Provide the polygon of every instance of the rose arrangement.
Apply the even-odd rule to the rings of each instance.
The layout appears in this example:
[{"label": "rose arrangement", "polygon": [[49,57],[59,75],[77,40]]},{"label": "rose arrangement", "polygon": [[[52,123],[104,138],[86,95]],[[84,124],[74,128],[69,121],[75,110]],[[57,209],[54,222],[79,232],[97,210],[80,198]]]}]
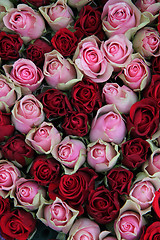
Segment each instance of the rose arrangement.
[{"label": "rose arrangement", "polygon": [[31,239],[56,240],[152,240],[159,239],[160,235],[160,112],[160,2],[155,0],[102,0],[36,0],[7,0],[0,2],[0,61],[1,65],[0,84],[0,238],[8,240],[22,240]]}]

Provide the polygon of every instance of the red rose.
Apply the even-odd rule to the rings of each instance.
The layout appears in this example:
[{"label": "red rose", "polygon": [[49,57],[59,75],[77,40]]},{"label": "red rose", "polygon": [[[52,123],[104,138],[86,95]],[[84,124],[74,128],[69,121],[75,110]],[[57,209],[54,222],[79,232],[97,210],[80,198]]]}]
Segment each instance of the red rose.
[{"label": "red rose", "polygon": [[0,198],[0,218],[4,213],[5,215],[7,211],[8,212],[10,209],[10,205],[9,198],[3,198],[1,195]]},{"label": "red rose", "polygon": [[44,62],[45,57],[44,56],[45,53],[50,52],[53,50],[53,47],[47,42],[42,39],[37,39],[33,44],[29,44],[28,48],[26,50],[26,57],[32,61],[37,65],[35,66],[42,66]]},{"label": "red rose", "polygon": [[85,5],[81,10],[79,14],[79,18],[78,19],[75,23],[74,27],[76,30],[80,29],[86,36],[95,35],[100,39],[103,40],[105,35],[103,30],[102,29],[101,13],[99,9],[95,8],[95,9],[90,6],[91,5]]},{"label": "red rose", "polygon": [[130,190],[131,184],[131,180],[132,182],[133,176],[134,176],[132,172],[122,167],[118,167],[110,170],[110,171],[107,175],[107,180],[108,184],[112,191],[116,191],[117,192],[121,195],[123,194],[127,194],[128,195]]},{"label": "red rose", "polygon": [[46,117],[49,118],[51,117],[52,118],[64,116],[69,112],[72,111],[72,108],[70,103],[66,95],[61,92],[60,90],[56,89],[52,88],[54,89],[49,89],[44,92],[41,94],[37,96],[38,100],[42,102],[43,106],[43,109],[46,114]]},{"label": "red rose", "polygon": [[34,150],[28,145],[25,143],[25,139],[24,135],[18,134],[14,136],[8,139],[8,140],[2,147],[2,155],[7,159],[10,161],[13,161],[18,163],[18,166],[21,165],[21,167],[31,164],[29,163],[32,161],[35,154]]},{"label": "red rose", "polygon": [[63,28],[59,30],[58,30],[51,40],[51,42],[54,48],[60,53],[64,56],[68,56],[73,55],[77,47],[78,43],[81,39],[82,36],[80,31],[72,32],[68,29],[67,28]]},{"label": "red rose", "polygon": [[157,29],[160,34],[160,13],[159,11],[158,22]]},{"label": "red rose", "polygon": [[34,177],[34,180],[38,182],[41,185],[45,186],[49,184],[51,182],[56,182],[59,180],[61,172],[60,164],[53,158],[47,158],[47,156],[43,155],[41,155],[37,157],[33,162],[30,170],[30,174]]},{"label": "red rose", "polygon": [[51,0],[22,0],[20,1],[26,4],[30,3],[30,4],[35,6],[38,7],[42,6],[49,5],[50,1]]},{"label": "red rose", "polygon": [[[82,205],[87,199],[87,195],[88,197],[89,190],[94,189],[95,185],[95,180],[97,177],[97,175],[93,170],[86,167],[87,168],[82,168],[75,173],[71,175],[63,175],[60,180],[61,181],[57,184],[53,183],[55,182],[49,184],[49,190],[48,188],[49,196],[50,198],[54,200],[58,194],[61,199],[62,199],[68,203],[68,205],[74,208],[79,210],[79,215],[83,214],[84,210]],[[58,190],[57,192],[55,191]]]},{"label": "red rose", "polygon": [[89,79],[86,78],[76,84],[72,89],[72,99],[71,101],[74,106],[78,111],[86,113],[90,113],[94,110],[98,110],[102,105],[100,90],[98,84]]},{"label": "red rose", "polygon": [[78,112],[72,112],[71,114],[66,116],[62,125],[62,127],[67,135],[83,136],[85,136],[88,132],[88,116],[86,114]]},{"label": "red rose", "polygon": [[149,143],[146,141],[140,138],[137,138],[130,140],[123,143],[121,148],[122,148],[123,159],[122,160],[122,164],[126,166],[131,169],[139,167],[146,161],[151,152]]},{"label": "red rose", "polygon": [[157,222],[153,222],[146,230],[145,228],[145,233],[143,233],[143,236],[141,236],[140,240],[156,240],[160,239],[160,221],[155,221]]},{"label": "red rose", "polygon": [[146,97],[150,97],[157,101],[157,102],[160,108],[160,75],[158,74],[154,75],[152,75],[152,79],[150,84],[149,87],[148,86],[145,90],[144,96]]},{"label": "red rose", "polygon": [[10,34],[2,31],[1,33],[0,31],[0,56],[2,60],[9,60],[14,59],[14,60],[19,58],[19,51],[23,43],[23,41],[18,34]]},{"label": "red rose", "polygon": [[154,73],[159,74],[160,74],[160,56],[156,57],[155,56],[152,60],[152,69]]},{"label": "red rose", "polygon": [[157,103],[154,99],[150,98],[145,98],[135,103],[131,106],[129,117],[127,119],[127,129],[129,133],[130,131],[131,136],[136,137],[147,138],[151,138],[152,136],[157,130],[159,123],[159,108]]},{"label": "red rose", "polygon": [[11,118],[10,120],[11,113],[2,113],[0,110],[0,142],[4,141],[5,139],[5,137],[10,137],[13,133],[15,129],[16,128],[12,125],[11,124]]},{"label": "red rose", "polygon": [[159,190],[155,192],[154,201],[153,199],[152,205],[155,212],[159,219],[160,219],[160,188]]},{"label": "red rose", "polygon": [[98,223],[102,224],[106,224],[112,221],[117,218],[119,212],[120,206],[118,199],[118,193],[109,191],[108,189],[103,186],[99,186],[96,190],[91,190],[91,191],[88,197],[88,203],[86,208],[89,215],[94,218],[94,220]]},{"label": "red rose", "polygon": [[36,221],[33,217],[31,213],[26,211],[23,209],[17,209],[11,212],[8,212],[0,218],[0,225],[1,233],[4,238],[8,240],[13,240],[15,239],[20,240],[24,240],[28,239],[29,235],[35,230]]}]

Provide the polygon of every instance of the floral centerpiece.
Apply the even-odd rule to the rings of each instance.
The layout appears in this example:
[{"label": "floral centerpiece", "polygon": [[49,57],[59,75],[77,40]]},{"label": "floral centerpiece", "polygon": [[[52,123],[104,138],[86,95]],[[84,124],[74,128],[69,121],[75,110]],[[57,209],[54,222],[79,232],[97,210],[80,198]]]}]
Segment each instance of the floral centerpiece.
[{"label": "floral centerpiece", "polygon": [[6,0],[0,2],[0,58],[1,62],[0,75],[0,233],[1,239],[12,240],[40,239],[47,240],[154,240],[160,238],[160,118],[159,112],[160,106],[160,2],[155,0],[107,0]]}]

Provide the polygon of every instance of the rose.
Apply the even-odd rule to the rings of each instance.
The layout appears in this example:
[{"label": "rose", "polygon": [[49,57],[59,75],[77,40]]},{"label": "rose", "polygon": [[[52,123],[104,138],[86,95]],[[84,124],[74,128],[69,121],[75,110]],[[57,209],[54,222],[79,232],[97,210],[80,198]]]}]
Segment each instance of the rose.
[{"label": "rose", "polygon": [[44,92],[43,92],[37,96],[37,99],[42,102],[43,106],[43,109],[45,113],[47,118],[53,118],[65,116],[68,112],[72,111],[72,107],[67,97],[64,93],[57,89],[53,88],[51,89],[49,89]]},{"label": "rose", "polygon": [[156,57],[160,56],[160,39],[158,31],[151,27],[145,27],[137,32],[134,37],[133,42],[133,46],[134,50],[140,53],[143,57],[147,58],[152,57],[150,56]]},{"label": "rose", "polygon": [[96,172],[105,172],[112,168],[116,163],[119,157],[118,149],[116,145],[114,148],[111,144],[105,142],[100,139],[96,141],[96,142],[88,144],[87,147],[87,161],[92,168],[95,169]]},{"label": "rose", "polygon": [[86,157],[86,148],[83,142],[78,139],[73,139],[68,136],[66,136],[62,141],[54,146],[52,152],[51,152],[53,157],[58,161],[60,162],[65,171],[65,174],[72,174],[76,172],[82,165],[85,161]]},{"label": "rose", "polygon": [[33,217],[31,213],[26,211],[23,209],[16,209],[12,211],[7,213],[1,217],[0,221],[1,231],[2,236],[6,239],[13,239],[22,240],[26,240],[35,229],[36,224],[36,220]]},{"label": "rose", "polygon": [[6,12],[10,9],[14,7],[13,3],[11,2],[9,1],[11,0],[6,0],[5,2],[3,1],[0,2],[0,29],[3,30],[4,30],[4,25],[3,18],[6,14]]},{"label": "rose", "polygon": [[78,214],[78,211],[74,209],[73,209],[63,201],[60,198],[56,197],[57,198],[53,201],[47,202],[45,201],[40,207],[37,213],[37,216],[44,224],[57,231],[60,231],[66,234],[67,234],[71,227]]},{"label": "rose", "polygon": [[159,188],[156,192],[155,190],[154,198],[152,204],[153,209],[156,214],[160,220],[160,203],[159,205],[160,199],[160,190]]},{"label": "rose", "polygon": [[111,232],[104,230],[106,231],[102,231],[99,236],[99,240],[118,240],[116,238],[111,236]]},{"label": "rose", "polygon": [[153,57],[152,60],[151,65],[152,63],[152,69],[155,74],[160,74],[160,56],[156,57]]},{"label": "rose", "polygon": [[150,1],[146,0],[148,1],[144,0],[137,0],[135,3],[135,5],[139,8],[141,12],[149,12],[153,14],[154,16],[160,9],[160,5],[158,1],[154,0],[148,0]]},{"label": "rose", "polygon": [[14,132],[15,128],[12,124],[11,126],[11,118],[10,120],[11,113],[4,113],[0,111],[0,134],[1,132],[0,137],[0,142],[3,142],[4,141],[6,137],[10,137]]},{"label": "rose", "polygon": [[18,101],[17,101],[12,110],[12,121],[16,129],[21,132],[26,134],[27,133],[30,131],[33,126],[37,126],[44,121],[44,115],[43,108],[42,104],[38,101],[34,95],[30,94],[28,94]]},{"label": "rose", "polygon": [[147,229],[145,231],[144,235],[141,240],[155,240],[159,238],[160,236],[160,221],[156,221],[152,223],[151,224],[151,225],[147,227]]},{"label": "rose", "polygon": [[45,28],[45,23],[42,17],[39,13],[35,11],[30,7],[25,4],[19,4],[18,3],[17,8],[13,8],[3,17],[4,25],[9,29],[19,34],[24,41],[29,41],[33,39],[39,38],[42,34]]},{"label": "rose", "polygon": [[[106,188],[104,186],[100,186],[95,190],[91,190],[89,195],[88,198],[87,208],[86,208],[89,215],[98,223],[102,224],[106,224],[116,219],[118,215],[120,207],[120,205],[118,199],[118,195],[116,192],[112,193]],[[100,205],[99,203],[100,201]]]},{"label": "rose", "polygon": [[115,35],[102,43],[101,45],[101,49],[104,54],[106,58],[114,68],[114,71],[118,71],[123,67],[125,67],[131,60],[131,55],[133,51],[132,47],[132,43],[128,40],[126,36],[122,34],[118,34],[120,35]]},{"label": "rose", "polygon": [[39,87],[42,82],[44,78],[43,74],[41,69],[36,66],[31,60],[23,58],[21,58],[19,59],[12,64],[14,65],[3,65],[3,67],[5,71],[7,77],[13,81],[13,83],[14,83],[22,88],[22,93],[24,93],[24,95],[28,93],[30,93],[34,91]]},{"label": "rose", "polygon": [[89,137],[91,142],[93,142],[99,139],[100,138],[104,141],[109,142],[113,142],[116,144],[117,144],[121,143],[124,138],[126,133],[126,129],[125,124],[120,114],[116,108],[115,105],[111,104],[109,104],[102,107],[98,110],[96,115],[92,122],[90,133],[90,135]]},{"label": "rose", "polygon": [[103,40],[104,36],[104,33],[102,29],[101,13],[99,9],[97,8],[93,8],[89,5],[87,5],[83,7],[79,13],[79,17],[77,21],[76,21],[74,25],[74,29],[79,29],[83,32],[85,36],[95,35],[101,40]]},{"label": "rose", "polygon": [[105,100],[106,104],[115,104],[116,107],[121,113],[128,114],[133,103],[137,102],[138,99],[137,96],[131,89],[124,85],[122,86],[120,86],[116,83],[106,83],[103,88],[102,91],[102,98]]},{"label": "rose", "polygon": [[50,1],[51,0],[37,0],[39,1],[35,0],[21,0],[21,2],[26,3],[24,4],[30,3],[30,4],[35,6],[38,7],[42,6],[43,5],[48,5]]},{"label": "rose", "polygon": [[160,151],[159,149],[155,149],[155,151],[154,149],[148,160],[149,161],[144,164],[144,169],[147,174],[152,177],[152,176],[154,177],[158,176],[156,177],[159,177],[160,167]]},{"label": "rose", "polygon": [[68,5],[74,8],[78,8],[77,9],[79,12],[81,8],[90,2],[92,1],[90,0],[68,0]]},{"label": "rose", "polygon": [[122,150],[123,157],[122,160],[122,164],[127,167],[132,169],[135,168],[140,167],[148,158],[151,150],[150,149],[150,144],[146,141],[141,138],[136,138],[129,140],[123,143],[121,148]]},{"label": "rose", "polygon": [[10,211],[10,205],[9,198],[3,198],[1,195],[0,197],[0,217],[2,217],[2,215],[3,215]]},{"label": "rose", "polygon": [[49,5],[41,7],[39,9],[40,12],[47,22],[51,28],[52,30],[56,32],[62,28],[69,28],[73,22],[74,13],[73,12],[71,8],[67,5],[67,1],[65,0],[57,0],[56,3],[53,3]]},{"label": "rose", "polygon": [[131,186],[131,182],[134,176],[132,172],[128,170],[123,167],[118,167],[111,169],[107,175],[107,181],[109,186],[112,191],[115,191],[119,193],[120,195],[125,194],[129,195],[130,188]]},{"label": "rose", "polygon": [[61,172],[60,164],[53,158],[47,158],[47,156],[43,155],[39,155],[41,156],[36,157],[32,163],[32,165],[30,171],[31,176],[33,176],[35,181],[37,181],[40,185],[45,186],[52,182],[56,182],[59,181],[60,176]]},{"label": "rose", "polygon": [[85,136],[88,132],[88,116],[86,114],[79,112],[74,111],[70,114],[66,115],[65,119],[64,120],[62,125],[61,126],[64,130],[67,135],[71,135],[80,136],[80,137]]},{"label": "rose", "polygon": [[1,59],[6,61],[11,59],[15,59],[19,58],[19,51],[22,46],[23,42],[21,38],[20,38],[18,34],[10,34],[3,31],[1,31],[0,34],[0,55]]},{"label": "rose", "polygon": [[154,99],[150,98],[145,98],[133,104],[131,107],[129,116],[127,118],[127,130],[130,131],[131,136],[145,138],[151,138],[151,137],[157,130],[159,123],[159,108],[157,103]]},{"label": "rose", "polygon": [[30,164],[30,163],[33,159],[35,154],[34,153],[33,149],[25,143],[25,139],[24,135],[20,134],[16,134],[16,135],[8,139],[6,143],[2,146],[2,153],[3,157],[11,161],[20,168]]},{"label": "rose", "polygon": [[32,44],[30,43],[27,48],[26,51],[26,58],[31,60],[31,61],[35,63],[36,66],[43,66],[44,62],[44,54],[48,52],[51,52],[53,49],[53,47],[46,41],[42,39],[36,39]]},{"label": "rose", "polygon": [[61,136],[57,129],[56,129],[52,123],[42,122],[44,123],[40,124],[37,128],[32,128],[28,133],[25,140],[28,145],[37,151],[41,153],[49,154],[54,146],[60,142],[61,140]]},{"label": "rose", "polygon": [[98,84],[92,81],[88,78],[83,78],[83,80],[77,83],[73,86],[71,94],[71,102],[72,104],[79,112],[90,113],[94,111],[99,109],[102,105],[101,95],[100,94],[100,90]]},{"label": "rose", "polygon": [[99,49],[99,45],[101,44],[100,40],[95,36],[94,35],[90,37],[87,37],[81,41],[78,45],[73,57],[73,60],[77,66],[82,72],[82,73],[93,81],[98,83],[107,81],[111,76],[113,71],[112,67],[105,58],[103,52]]}]

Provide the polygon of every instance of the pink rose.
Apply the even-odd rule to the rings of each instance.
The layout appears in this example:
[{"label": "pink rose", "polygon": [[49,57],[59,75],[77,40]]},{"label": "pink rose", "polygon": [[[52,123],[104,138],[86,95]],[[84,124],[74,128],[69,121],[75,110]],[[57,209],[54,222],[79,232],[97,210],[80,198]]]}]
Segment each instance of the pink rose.
[{"label": "pink rose", "polygon": [[120,155],[120,154],[118,151],[118,147],[116,146],[114,147],[110,144],[99,139],[96,142],[88,144],[87,149],[87,161],[90,166],[97,172],[105,172],[111,169],[116,163]]},{"label": "pink rose", "polygon": [[48,226],[56,231],[61,231],[66,234],[67,234],[71,227],[74,221],[78,215],[79,213],[79,211],[73,209],[63,201],[60,198],[56,197],[57,198],[53,201],[48,202],[43,199],[43,202],[38,211],[37,214],[38,219],[39,219],[47,226]]},{"label": "pink rose", "polygon": [[151,27],[145,27],[137,32],[133,40],[133,46],[134,50],[140,53],[143,57],[147,58],[152,57],[150,56],[156,57],[160,56],[160,39],[158,31]]},{"label": "pink rose", "polygon": [[28,210],[34,210],[38,209],[41,203],[40,201],[41,197],[41,196],[45,197],[46,193],[45,189],[42,186],[38,185],[38,183],[31,179],[20,178],[20,179],[16,181],[15,186],[15,190],[14,188],[11,192],[11,198],[14,198],[14,206],[17,207],[23,207]]},{"label": "pink rose", "polygon": [[17,33],[21,36],[23,40],[28,41],[26,42],[33,40],[31,39],[36,39],[40,37],[42,34],[45,28],[45,23],[41,15],[37,12],[32,9],[32,8],[25,4],[19,4],[18,3],[17,8],[11,8],[8,12],[3,18],[4,23],[7,28]]},{"label": "pink rose", "polygon": [[95,36],[91,36],[84,39],[79,43],[75,53],[73,57],[73,60],[77,66],[82,72],[85,76],[89,77],[92,81],[100,83],[100,82],[104,82],[108,80],[111,77],[113,70],[112,66],[108,63],[104,56],[103,52],[99,49],[99,45],[101,44],[100,40]]},{"label": "pink rose", "polygon": [[31,129],[32,127],[37,126],[44,121],[45,115],[44,117],[43,106],[40,101],[38,101],[36,97],[34,95],[30,94],[23,97],[23,98],[16,102],[12,111],[12,121],[16,129],[22,133],[28,133]]},{"label": "pink rose", "polygon": [[13,65],[3,65],[3,67],[5,71],[7,77],[13,81],[13,83],[14,83],[22,88],[22,92],[24,95],[28,93],[30,93],[34,91],[39,87],[42,82],[44,78],[43,74],[41,69],[36,66],[31,60],[22,58],[15,61]]},{"label": "pink rose", "polygon": [[106,83],[103,88],[102,92],[102,96],[107,104],[115,104],[116,107],[121,113],[128,114],[132,105],[139,100],[136,94],[130,89],[126,86],[124,85],[120,87],[117,83]]},{"label": "pink rose", "polygon": [[123,140],[125,136],[126,132],[126,127],[124,122],[120,114],[116,108],[115,105],[111,104],[108,104],[102,107],[98,110],[96,115],[92,122],[90,133],[90,141],[92,142],[96,141],[100,138],[104,141],[108,142],[112,142],[116,144],[120,144]]},{"label": "pink rose", "polygon": [[144,167],[144,171],[151,177],[156,177],[160,178],[160,149],[159,148],[155,150],[154,150],[151,155],[148,161],[146,163],[145,161]]},{"label": "pink rose", "polygon": [[48,24],[49,24],[53,31],[57,32],[59,29],[64,28],[68,28],[73,23],[73,19],[74,15],[72,9],[67,5],[66,0],[59,0],[55,3],[50,4],[52,5],[45,6],[41,6],[39,9],[41,13],[46,20]]},{"label": "pink rose", "polygon": [[9,0],[4,1],[2,0],[0,2],[0,27],[1,31],[4,30],[4,25],[3,18],[6,14],[6,12],[10,9],[14,7],[13,3]]},{"label": "pink rose", "polygon": [[69,235],[68,240],[76,240],[83,239],[87,238],[87,240],[97,240],[100,233],[100,229],[98,225],[93,221],[87,218],[81,218],[77,220],[76,221],[73,225],[69,233]]},{"label": "pink rose", "polygon": [[41,153],[49,154],[54,146],[54,145],[58,144],[61,140],[61,136],[57,129],[54,127],[52,123],[43,122],[43,123],[36,128],[36,127],[31,129],[28,133],[25,140],[28,145],[37,151]]},{"label": "pink rose", "polygon": [[73,139],[68,136],[64,138],[59,144],[55,145],[51,153],[55,159],[61,163],[64,168],[65,172],[65,174],[72,174],[76,172],[85,161],[86,157],[86,148],[83,142],[77,139]]},{"label": "pink rose", "polygon": [[149,12],[153,14],[154,16],[160,9],[160,5],[159,1],[155,0],[137,0],[135,3],[135,5],[139,8],[141,12]]},{"label": "pink rose", "polygon": [[108,61],[109,61],[114,68],[114,71],[118,71],[123,67],[128,64],[131,60],[131,55],[133,51],[132,44],[125,35],[121,34],[117,35],[115,35],[104,42],[102,42],[101,48],[107,60]]}]

